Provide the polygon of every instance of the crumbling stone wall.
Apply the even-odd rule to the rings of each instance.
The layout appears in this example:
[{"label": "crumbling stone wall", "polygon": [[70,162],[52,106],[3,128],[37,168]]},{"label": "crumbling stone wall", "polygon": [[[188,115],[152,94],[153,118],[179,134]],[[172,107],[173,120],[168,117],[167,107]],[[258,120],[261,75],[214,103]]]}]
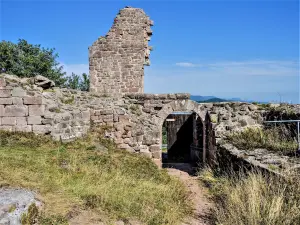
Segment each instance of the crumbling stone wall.
[{"label": "crumbling stone wall", "polygon": [[89,49],[89,67],[91,90],[92,92],[101,93],[117,94],[124,93],[143,93],[144,89],[144,65],[150,65],[149,57],[151,48],[148,46],[148,42],[152,34],[150,27],[153,23],[142,9],[127,7],[120,11],[114,20],[113,25],[105,37],[101,37],[93,43],[93,44]]},{"label": "crumbling stone wall", "polygon": [[33,132],[39,134],[49,134],[56,140],[71,140],[81,136],[87,132],[90,126],[90,110],[84,106],[84,102],[77,101],[81,106],[74,105],[75,99],[81,94],[80,98],[84,98],[86,93],[55,88],[45,90],[34,83],[34,78],[25,78],[21,79],[15,76],[9,75],[0,75],[0,129],[4,130],[15,131]]},{"label": "crumbling stone wall", "polygon": [[[71,141],[86,134],[92,126],[105,126],[109,128],[106,132],[106,137],[113,139],[119,148],[145,155],[153,159],[157,164],[161,164],[162,125],[165,119],[174,111],[195,112],[204,124],[212,124],[217,144],[226,134],[244,129],[248,127],[260,126],[268,109],[250,103],[198,103],[189,99],[189,94],[125,94],[121,97],[117,97],[73,90],[54,88],[45,89],[34,84],[31,79],[21,79],[15,76],[7,75],[0,75],[0,129],[12,131],[24,131],[50,135],[56,140]],[[298,110],[299,106],[289,105],[290,110]]]}]

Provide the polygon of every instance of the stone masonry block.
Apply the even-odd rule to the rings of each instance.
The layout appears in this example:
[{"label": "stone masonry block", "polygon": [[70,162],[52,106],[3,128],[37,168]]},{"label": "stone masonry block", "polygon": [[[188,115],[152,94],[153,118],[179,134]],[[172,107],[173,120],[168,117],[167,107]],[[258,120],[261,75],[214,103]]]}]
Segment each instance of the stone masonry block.
[{"label": "stone masonry block", "polygon": [[22,97],[26,96],[26,92],[23,88],[19,87],[14,87],[16,88],[13,88],[12,92],[12,96],[15,97]]},{"label": "stone masonry block", "polygon": [[4,116],[4,105],[0,105],[0,117],[3,116]]},{"label": "stone masonry block", "polygon": [[42,120],[41,116],[31,116],[27,117],[28,126],[29,125],[37,125],[42,124]]},{"label": "stone masonry block", "polygon": [[15,127],[14,126],[2,125],[1,127],[0,125],[0,130],[10,131],[14,131],[15,129]]},{"label": "stone masonry block", "polygon": [[19,125],[23,125],[21,126],[27,125],[27,118],[25,117],[15,117],[16,119],[16,124]]},{"label": "stone masonry block", "polygon": [[3,105],[8,105],[12,104],[13,100],[12,102],[12,98],[0,98],[0,104]]},{"label": "stone masonry block", "polygon": [[22,125],[18,126],[15,126],[15,130],[17,131],[28,132],[32,132],[32,126],[30,125]]},{"label": "stone masonry block", "polygon": [[42,103],[42,96],[27,96],[25,97],[24,98],[24,104],[29,105],[41,105]]},{"label": "stone masonry block", "polygon": [[101,115],[109,115],[113,114],[113,110],[101,110],[100,114],[101,112]]},{"label": "stone masonry block", "polygon": [[159,151],[155,151],[157,152],[152,152],[152,157],[155,159],[160,159],[161,157],[161,152]]},{"label": "stone masonry block", "polygon": [[119,115],[119,122],[124,123],[128,123],[129,121],[129,117],[126,115]]},{"label": "stone masonry block", "polygon": [[16,125],[16,117],[2,117],[2,125]]},{"label": "stone masonry block", "polygon": [[23,105],[23,98],[19,97],[12,97],[13,106],[14,105]]},{"label": "stone masonry block", "polygon": [[85,120],[89,120],[91,115],[90,116],[90,112],[88,109],[87,111],[83,111],[82,114],[82,119]]},{"label": "stone masonry block", "polygon": [[29,116],[40,116],[44,115],[45,111],[45,106],[43,105],[31,105],[27,106],[29,107]]},{"label": "stone masonry block", "polygon": [[0,98],[4,98],[11,97],[11,89],[1,89],[0,87]]},{"label": "stone masonry block", "polygon": [[51,119],[42,119],[42,124],[48,124],[52,125],[53,120]]},{"label": "stone masonry block", "polygon": [[34,133],[41,134],[46,134],[50,132],[50,126],[46,125],[32,125],[32,130]]},{"label": "stone masonry block", "polygon": [[27,116],[28,114],[28,107],[26,106],[11,105],[7,105],[4,109],[4,116],[13,117],[18,117]]},{"label": "stone masonry block", "polygon": [[151,153],[152,152],[160,151],[160,146],[158,145],[151,145],[149,149]]},{"label": "stone masonry block", "polygon": [[4,78],[0,78],[0,87],[5,87],[6,86],[6,82]]}]

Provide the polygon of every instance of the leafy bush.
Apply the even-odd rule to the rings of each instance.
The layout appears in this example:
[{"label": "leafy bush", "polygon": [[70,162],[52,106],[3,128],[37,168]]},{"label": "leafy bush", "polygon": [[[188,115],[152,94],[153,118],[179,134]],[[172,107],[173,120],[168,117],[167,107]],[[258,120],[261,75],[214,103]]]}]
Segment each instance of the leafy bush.
[{"label": "leafy bush", "polygon": [[88,75],[84,73],[80,76],[73,73],[71,76],[66,76],[66,74],[63,70],[63,66],[57,61],[58,53],[56,53],[54,48],[44,48],[40,45],[36,45],[30,44],[24,39],[19,39],[17,44],[8,41],[4,41],[0,42],[0,72],[4,72],[22,77],[33,77],[37,75],[41,75],[46,77],[55,82],[56,86],[63,87],[85,91],[89,91],[90,82]]},{"label": "leafy bush", "polygon": [[16,75],[20,77],[32,77],[37,75],[41,75],[46,77],[54,81],[58,87],[64,84],[66,80],[65,76],[65,72],[63,72],[63,68],[57,60],[58,56],[54,48],[43,48],[39,45],[35,45],[29,44],[25,39],[19,39],[17,44],[8,41],[4,41],[0,42],[0,69],[4,69],[6,73],[12,74]]}]

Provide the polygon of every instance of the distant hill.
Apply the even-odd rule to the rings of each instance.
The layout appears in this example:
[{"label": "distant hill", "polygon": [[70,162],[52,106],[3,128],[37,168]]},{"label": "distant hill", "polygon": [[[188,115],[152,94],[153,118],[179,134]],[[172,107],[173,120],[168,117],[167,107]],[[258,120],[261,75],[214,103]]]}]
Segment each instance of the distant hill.
[{"label": "distant hill", "polygon": [[250,100],[243,100],[240,98],[231,98],[227,99],[219,98],[215,96],[205,96],[191,95],[190,98],[191,100],[204,103],[213,102],[234,102],[232,101],[237,102],[246,102],[251,103],[256,101]]},{"label": "distant hill", "polygon": [[190,98],[191,100],[196,101],[202,101],[200,102],[204,101],[208,101],[207,100],[216,98],[218,97],[212,96],[205,96],[191,95]]},{"label": "distant hill", "polygon": [[201,103],[216,102],[228,102],[228,100],[215,97],[216,98],[212,98],[207,100],[201,101],[196,101]]}]

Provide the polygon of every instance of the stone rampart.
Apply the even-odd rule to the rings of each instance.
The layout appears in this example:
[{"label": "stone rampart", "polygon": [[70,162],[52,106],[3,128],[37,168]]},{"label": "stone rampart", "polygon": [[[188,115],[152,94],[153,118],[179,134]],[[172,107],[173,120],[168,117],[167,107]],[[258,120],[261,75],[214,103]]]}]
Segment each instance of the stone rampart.
[{"label": "stone rampart", "polygon": [[[204,124],[211,124],[217,142],[231,132],[238,131],[248,127],[261,126],[267,112],[266,108],[253,104],[236,102],[212,103],[198,103],[189,99],[189,94],[125,94],[120,97],[106,95],[52,87],[47,89],[40,87],[34,83],[34,78],[25,78],[21,79],[15,76],[2,74],[0,78],[0,129],[12,131],[24,131],[51,135],[55,140],[70,141],[87,133],[91,126],[107,126],[106,137],[113,139],[119,148],[134,152],[140,153],[152,158],[159,163],[161,162],[162,124],[169,114],[176,111],[195,112],[200,118]],[[289,105],[289,110],[298,110],[299,106]]]}]

